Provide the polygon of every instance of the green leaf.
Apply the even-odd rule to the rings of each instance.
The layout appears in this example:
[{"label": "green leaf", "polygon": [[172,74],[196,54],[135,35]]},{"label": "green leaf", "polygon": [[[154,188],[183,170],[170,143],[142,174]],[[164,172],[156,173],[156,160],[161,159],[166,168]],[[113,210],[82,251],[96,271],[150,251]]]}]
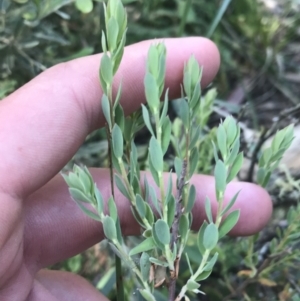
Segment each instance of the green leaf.
[{"label": "green leaf", "polygon": [[189,129],[190,117],[190,109],[188,104],[186,100],[184,98],[180,103],[180,108],[179,112],[178,112],[181,119],[186,129]]},{"label": "green leaf", "polygon": [[204,239],[204,233],[208,225],[209,224],[205,221],[204,221],[199,230],[197,238],[197,242],[198,248],[200,252],[203,255],[204,254],[206,250],[203,243]]},{"label": "green leaf", "polygon": [[140,292],[143,298],[147,301],[156,301],[155,297],[148,291],[144,289],[141,289]]},{"label": "green leaf", "polygon": [[93,201],[92,197],[84,193],[76,188],[71,188],[73,187],[69,188],[69,193],[70,191],[71,196],[74,200],[78,202],[93,203]]},{"label": "green leaf", "polygon": [[187,253],[185,253],[186,259],[186,261],[188,265],[189,269],[191,275],[193,275],[193,271],[190,263],[190,260]]},{"label": "green leaf", "polygon": [[128,191],[127,190],[126,186],[124,185],[123,181],[118,174],[115,174],[115,182],[120,192],[129,200],[130,200],[130,196]]},{"label": "green leaf", "polygon": [[105,84],[105,85],[101,87],[103,88],[107,85],[111,85],[112,84],[113,74],[111,58],[106,54],[103,54],[102,57],[100,67],[100,79],[102,78]]},{"label": "green leaf", "polygon": [[103,113],[108,125],[110,129],[112,125],[111,121],[110,112],[110,105],[108,97],[104,94],[103,93],[102,100],[102,109]]},{"label": "green leaf", "polygon": [[149,152],[151,161],[154,168],[157,172],[162,172],[163,170],[163,155],[161,147],[158,142],[157,139],[152,136],[150,140],[149,148]]},{"label": "green leaf", "polygon": [[158,75],[158,65],[159,57],[157,47],[156,49],[155,45],[151,45],[149,48],[148,52],[147,61],[147,69],[156,79]]},{"label": "green leaf", "polygon": [[157,211],[162,218],[162,213],[160,205],[158,201],[158,200],[155,190],[151,185],[149,188],[149,192],[151,200],[152,203]]},{"label": "green leaf", "polygon": [[149,106],[153,113],[156,110],[158,110],[160,102],[159,96],[159,92],[157,84],[155,79],[151,73],[147,72],[145,77],[144,82],[146,98],[147,102]]},{"label": "green leaf", "polygon": [[167,151],[170,143],[171,135],[171,123],[169,118],[170,117],[166,116],[164,122],[162,126],[162,151],[164,155]]},{"label": "green leaf", "polygon": [[120,128],[123,133],[124,131],[125,118],[123,109],[120,104],[116,106],[114,106],[115,114],[115,122]]},{"label": "green leaf", "polygon": [[137,210],[141,218],[144,218],[146,213],[146,208],[145,203],[141,196],[138,193],[136,196],[136,204]]},{"label": "green leaf", "polygon": [[103,214],[104,207],[104,203],[103,198],[101,193],[97,187],[95,183],[95,190],[94,192],[97,203],[97,210],[99,215]]},{"label": "green leaf", "polygon": [[150,256],[147,253],[143,252],[140,258],[140,268],[143,280],[146,282],[150,279],[149,278],[151,264],[149,260]]},{"label": "green leaf", "polygon": [[181,177],[182,167],[183,167],[183,163],[182,159],[178,158],[180,157],[175,157],[174,162],[175,171],[177,176],[177,180],[178,179]]},{"label": "green leaf", "polygon": [[142,221],[136,209],[134,209],[136,208],[132,206],[130,207],[132,214],[137,222],[138,222],[141,227],[145,228],[144,222]]},{"label": "green leaf", "polygon": [[216,225],[212,223],[210,223],[206,228],[203,235],[203,245],[206,250],[211,250],[217,246],[219,236],[218,232],[218,229]]},{"label": "green leaf", "polygon": [[226,181],[228,183],[232,181],[236,176],[239,172],[242,166],[243,162],[243,153],[239,153],[239,154],[236,158],[232,166]]},{"label": "green leaf", "polygon": [[207,270],[209,271],[204,271],[194,280],[198,281],[202,281],[208,278],[212,272],[212,270]]},{"label": "green leaf", "polygon": [[154,222],[154,215],[152,210],[150,206],[148,205],[150,204],[145,203],[146,209],[146,216],[145,216],[151,226]]},{"label": "green leaf", "polygon": [[173,185],[172,174],[170,171],[168,181],[166,194],[165,197],[165,204],[168,204],[169,201],[172,196]]},{"label": "green leaf", "polygon": [[222,216],[228,212],[232,207],[235,203],[238,196],[240,192],[239,190],[233,197],[223,210],[222,209],[221,216]]},{"label": "green leaf", "polygon": [[150,156],[150,153],[148,157],[149,167],[150,171],[153,178],[157,186],[159,187],[160,183],[159,182],[159,178],[158,173],[154,167]]},{"label": "green leaf", "polygon": [[155,224],[154,229],[154,231],[159,241],[164,245],[168,245],[170,242],[170,230],[168,225],[164,220],[160,219],[158,219]]},{"label": "green leaf", "polygon": [[131,269],[136,268],[135,264],[130,262],[126,256],[118,250],[116,246],[113,243],[109,242],[109,245],[112,251],[121,259],[122,259],[123,262]]},{"label": "green leaf", "polygon": [[215,162],[218,162],[219,161],[218,152],[217,148],[213,140],[212,142],[213,146],[213,150]]},{"label": "green leaf", "polygon": [[80,202],[76,202],[76,203],[79,207],[86,215],[95,220],[100,221],[101,221],[100,217],[96,214],[88,209]]},{"label": "green leaf", "polygon": [[119,85],[117,94],[115,98],[115,101],[113,105],[113,108],[116,109],[116,108],[119,104],[122,91],[122,80]]},{"label": "green leaf", "polygon": [[194,185],[191,185],[189,191],[188,198],[184,213],[188,213],[191,212],[194,206],[196,199],[196,190]]},{"label": "green leaf", "polygon": [[153,130],[150,119],[149,111],[148,111],[147,107],[142,104],[142,113],[145,124],[152,136],[155,136]]},{"label": "green leaf", "polygon": [[234,210],[236,211],[231,212],[222,223],[219,229],[219,239],[226,235],[226,234],[230,232],[237,223],[240,215],[240,211],[238,210]]},{"label": "green leaf", "polygon": [[165,95],[163,107],[160,118],[160,126],[162,126],[166,117],[167,117],[168,108],[169,98],[168,100],[168,95],[169,89],[167,89],[165,93]]},{"label": "green leaf", "polygon": [[218,160],[215,167],[214,173],[215,179],[216,191],[217,197],[220,193],[224,193],[226,188],[227,169],[226,168],[225,164],[220,160]]},{"label": "green leaf", "polygon": [[212,258],[210,260],[205,266],[203,269],[203,271],[211,271],[216,262],[218,258],[218,253],[216,252]]},{"label": "green leaf", "polygon": [[117,158],[119,159],[122,158],[123,154],[123,137],[122,132],[120,128],[117,124],[115,124],[112,131],[112,140],[113,150],[116,157]]},{"label": "green leaf", "polygon": [[155,248],[155,243],[153,239],[153,237],[149,237],[144,240],[139,244],[131,249],[129,253],[129,256],[131,256],[144,252],[149,251]]},{"label": "green leaf", "polygon": [[232,145],[232,143],[236,140],[240,141],[239,140],[237,136],[238,132],[238,126],[236,122],[232,116],[227,116],[229,117],[226,117],[223,124],[226,129],[227,137],[227,144],[228,146]]},{"label": "green leaf", "polygon": [[210,199],[206,196],[205,201],[205,210],[209,223],[213,223],[212,211],[211,207],[211,203]]},{"label": "green leaf", "polygon": [[110,52],[113,52],[115,49],[117,45],[117,39],[119,32],[119,27],[118,23],[114,17],[111,17],[108,22],[107,25],[107,38]]},{"label": "green leaf", "polygon": [[223,157],[224,161],[227,157],[227,135],[223,124],[220,124],[217,130],[217,141],[218,147],[222,155],[222,159]]},{"label": "green leaf", "polygon": [[114,221],[116,224],[118,217],[118,213],[117,209],[116,204],[114,201],[113,197],[111,196],[108,201],[108,205],[109,213],[110,216]]},{"label": "green leaf", "polygon": [[93,1],[91,0],[76,0],[75,3],[77,9],[83,13],[90,13],[93,9]]},{"label": "green leaf", "polygon": [[191,155],[189,159],[190,160],[189,164],[190,162],[190,168],[188,176],[190,179],[196,170],[198,166],[199,158],[199,150],[195,148],[194,148],[191,153]]},{"label": "green leaf", "polygon": [[105,216],[103,219],[103,227],[104,233],[107,238],[107,239],[112,240],[116,240],[117,238],[117,232],[115,223],[113,219],[109,216]]},{"label": "green leaf", "polygon": [[125,31],[122,36],[122,38],[119,44],[114,56],[115,58],[113,69],[113,74],[115,75],[118,69],[122,59],[124,51],[124,48],[126,40],[126,31]]},{"label": "green leaf", "polygon": [[151,257],[149,258],[150,262],[154,263],[156,265],[164,267],[168,267],[169,264],[165,261],[163,261],[153,257]]},{"label": "green leaf", "polygon": [[172,195],[167,205],[168,207],[168,223],[169,227],[171,227],[173,223],[175,216],[175,212],[176,206],[175,199]]},{"label": "green leaf", "polygon": [[236,139],[233,144],[231,152],[228,157],[226,161],[225,162],[226,165],[232,165],[234,161],[235,160],[239,150],[240,146],[240,140],[238,139]]},{"label": "green leaf", "polygon": [[191,279],[188,280],[186,285],[188,290],[191,291],[192,291],[199,288],[200,286],[200,284],[199,284],[193,280]]},{"label": "green leaf", "polygon": [[184,242],[186,241],[189,233],[189,221],[186,215],[184,214],[182,215],[181,216],[179,222],[179,228],[180,240]]}]

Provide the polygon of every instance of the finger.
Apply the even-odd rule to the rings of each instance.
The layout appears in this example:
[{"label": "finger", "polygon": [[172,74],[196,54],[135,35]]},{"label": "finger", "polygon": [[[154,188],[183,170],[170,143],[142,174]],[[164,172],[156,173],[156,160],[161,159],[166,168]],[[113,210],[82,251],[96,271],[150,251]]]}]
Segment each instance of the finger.
[{"label": "finger", "polygon": [[[28,195],[52,178],[68,161],[80,146],[88,133],[105,123],[100,108],[101,91],[98,78],[98,71],[100,60],[100,55],[94,55],[58,65],[48,70],[14,93],[0,103],[0,138],[3,142],[0,151],[0,156],[6,159],[1,161],[0,166],[1,181],[0,187],[4,191],[19,196]],[[167,49],[167,63],[166,86],[170,88],[170,96],[180,96],[180,86],[184,64],[193,53],[203,67],[203,85],[207,84],[214,78],[219,66],[219,54],[214,44],[205,38],[185,38],[183,39],[164,39]],[[127,47],[124,54],[124,58],[116,78],[115,91],[118,87],[118,83],[122,80],[123,92],[121,102],[126,113],[136,110],[144,100],[143,81],[147,52],[150,45],[155,41],[147,41]]]},{"label": "finger", "polygon": [[[25,203],[25,248],[31,259],[36,261],[37,268],[53,264],[83,251],[98,242],[104,237],[101,224],[92,220],[83,213],[81,211],[70,197],[67,187],[62,178],[58,176],[30,197]],[[241,209],[241,215],[238,224],[232,232],[233,235],[249,235],[258,231],[264,227],[269,219],[272,211],[272,207],[270,198],[266,191],[256,185],[245,183],[234,182],[229,185],[225,195],[225,203],[229,201],[239,190],[241,190],[236,203],[232,210],[237,209]],[[196,186],[197,194],[197,198],[194,210],[193,209],[194,222],[193,229],[199,228],[205,218],[204,202],[206,195],[211,199],[214,215],[216,211],[216,203],[214,195],[214,178],[209,176],[195,175],[190,182]],[[132,216],[128,199],[127,201],[116,188],[115,196],[122,228],[124,235],[137,235],[141,233],[140,228]],[[100,169],[93,169],[92,174],[99,188],[106,200],[110,195],[110,183],[108,170]]]},{"label": "finger", "polygon": [[83,278],[77,275],[68,272],[45,270],[41,270],[37,275],[30,295],[27,300],[30,301],[70,301],[68,300],[77,301],[87,300],[92,301],[110,301],[99,292],[89,283]]}]

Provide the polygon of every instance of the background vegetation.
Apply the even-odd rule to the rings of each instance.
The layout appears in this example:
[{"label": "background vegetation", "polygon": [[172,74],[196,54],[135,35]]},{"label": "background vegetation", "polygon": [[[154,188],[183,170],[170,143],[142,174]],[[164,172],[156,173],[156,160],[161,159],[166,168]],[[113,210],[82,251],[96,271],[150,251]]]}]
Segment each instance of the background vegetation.
[{"label": "background vegetation", "polygon": [[[151,38],[199,35],[210,37],[219,47],[222,59],[221,69],[214,83],[218,93],[209,122],[211,130],[224,115],[232,114],[241,121],[244,140],[244,152],[247,159],[243,172],[239,175],[241,180],[254,181],[253,174],[256,157],[265,141],[278,129],[292,122],[298,123],[300,103],[299,94],[300,72],[300,4],[298,0],[215,0],[125,0],[129,17],[128,44]],[[226,238],[219,247],[219,260],[214,273],[201,288],[208,296],[192,296],[190,300],[267,300],[292,301],[300,300],[299,253],[300,208],[298,202],[300,195],[300,176],[299,154],[296,147],[285,161],[286,165],[278,170],[268,189],[274,202],[274,216],[268,227],[257,236],[246,239]],[[0,0],[0,100],[47,68],[55,64],[101,51],[100,37],[103,26],[103,12],[102,1],[74,0]],[[86,277],[113,300],[114,296],[114,263],[103,242],[88,251],[54,267],[73,271]],[[98,139],[104,136],[100,130],[89,137],[73,161],[95,166],[106,166],[105,156],[107,149],[106,143]],[[199,165],[199,172],[210,173],[212,166],[209,160],[213,155],[208,144],[203,147],[204,160]],[[127,280],[128,300],[135,300],[134,283]],[[198,264],[192,238],[188,248],[193,264]],[[138,138],[141,165],[143,163],[143,137]],[[176,117],[176,101],[168,114]],[[184,279],[187,268],[184,262],[181,269]],[[136,238],[129,238],[129,243],[135,243]],[[162,277],[163,271],[158,271],[157,278]],[[163,291],[158,300],[163,300]]]}]

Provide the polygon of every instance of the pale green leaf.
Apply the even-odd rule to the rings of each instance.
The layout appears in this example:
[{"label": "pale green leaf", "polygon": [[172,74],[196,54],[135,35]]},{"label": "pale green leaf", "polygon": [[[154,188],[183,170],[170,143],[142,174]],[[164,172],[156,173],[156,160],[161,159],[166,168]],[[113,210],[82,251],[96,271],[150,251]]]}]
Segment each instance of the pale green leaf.
[{"label": "pale green leaf", "polygon": [[120,128],[117,124],[115,124],[112,131],[112,140],[113,150],[116,157],[117,158],[119,159],[122,158],[123,154],[123,137],[122,132]]},{"label": "pale green leaf", "polygon": [[111,121],[110,110],[110,104],[108,98],[105,94],[103,94],[102,99],[102,109],[103,113],[108,125],[110,129],[112,125]]},{"label": "pale green leaf", "polygon": [[154,227],[154,231],[156,235],[156,236],[160,242],[164,245],[166,245],[170,243],[170,230],[168,225],[164,220],[160,219],[158,219],[155,224]]},{"label": "pale green leaf", "polygon": [[150,256],[145,252],[143,252],[140,258],[140,268],[143,280],[146,282],[148,281],[150,272],[151,262],[150,263],[149,258]]},{"label": "pale green leaf", "polygon": [[208,278],[212,272],[212,270],[207,270],[209,271],[204,271],[194,280],[198,281],[202,281]]},{"label": "pale green leaf", "polygon": [[105,216],[103,219],[103,227],[104,233],[108,240],[113,240],[117,239],[117,232],[115,223],[113,219],[109,216]]},{"label": "pale green leaf", "polygon": [[93,9],[93,1],[91,0],[76,0],[75,3],[77,9],[83,13],[90,13]]},{"label": "pale green leaf", "polygon": [[151,257],[149,258],[150,262],[154,263],[156,265],[164,267],[168,267],[168,263],[165,261],[163,261],[153,257]]},{"label": "pale green leaf", "polygon": [[196,199],[196,190],[194,185],[191,185],[189,191],[187,203],[185,209],[185,211],[183,212],[187,213],[191,212],[194,206]]},{"label": "pale green leaf", "polygon": [[239,153],[239,154],[236,158],[231,168],[228,176],[226,182],[228,183],[230,182],[236,177],[240,170],[242,166],[243,162],[243,153]]},{"label": "pale green leaf", "polygon": [[217,246],[219,236],[218,232],[218,229],[216,225],[212,223],[210,223],[206,228],[203,235],[203,245],[206,250],[211,250]]},{"label": "pale green leaf", "polygon": [[239,190],[233,197],[228,204],[227,204],[223,210],[222,209],[221,216],[222,216],[228,212],[232,207],[235,203],[238,196],[240,192]]},{"label": "pale green leaf", "polygon": [[148,111],[147,107],[142,104],[142,113],[145,124],[152,136],[154,136],[154,134],[150,119],[149,111]]},{"label": "pale green leaf", "polygon": [[155,297],[148,291],[144,289],[141,289],[140,292],[143,298],[147,301],[156,301]]},{"label": "pale green leaf", "polygon": [[211,271],[215,264],[218,258],[218,254],[217,251],[214,255],[205,266],[203,269],[203,271]]},{"label": "pale green leaf", "polygon": [[93,203],[93,199],[92,196],[88,195],[76,188],[71,188],[73,187],[69,188],[69,192],[70,192],[72,198],[76,201],[88,203]]},{"label": "pale green leaf", "polygon": [[152,137],[151,136],[149,147],[149,152],[151,161],[154,168],[157,172],[162,172],[163,170],[163,155],[161,147],[158,142],[156,138]]},{"label": "pale green leaf", "polygon": [[186,285],[188,290],[191,291],[192,291],[199,288],[200,286],[200,284],[199,284],[193,280],[191,279],[188,280]]},{"label": "pale green leaf", "polygon": [[131,249],[129,253],[129,256],[131,256],[144,252],[149,251],[155,248],[155,243],[153,239],[153,237],[149,237],[144,240],[139,244]]},{"label": "pale green leaf", "polygon": [[130,197],[126,187],[123,182],[123,181],[120,177],[119,175],[115,174],[115,182],[119,190],[126,198],[130,200]]},{"label": "pale green leaf", "polygon": [[209,198],[206,195],[205,202],[205,210],[209,223],[213,223],[212,210],[211,206],[211,202]]},{"label": "pale green leaf", "polygon": [[227,135],[223,124],[220,124],[217,130],[217,141],[218,147],[221,153],[223,159],[225,160],[227,157]]},{"label": "pale green leaf", "polygon": [[112,196],[111,196],[108,201],[108,206],[110,218],[111,216],[114,221],[116,224],[118,217],[118,213],[117,209],[116,204]]},{"label": "pale green leaf", "polygon": [[151,110],[158,110],[160,101],[159,96],[159,92],[157,84],[153,75],[148,72],[145,77],[144,82],[146,98],[148,104]]},{"label": "pale green leaf", "polygon": [[234,210],[236,211],[231,212],[225,219],[222,223],[219,229],[219,238],[221,238],[231,231],[238,221],[240,215],[240,211],[238,210]]},{"label": "pale green leaf", "polygon": [[197,242],[198,248],[200,252],[203,255],[204,254],[206,250],[203,243],[204,239],[204,233],[208,225],[209,224],[205,221],[204,221],[199,230],[197,238]]},{"label": "pale green leaf", "polygon": [[220,160],[218,160],[215,167],[214,174],[215,178],[216,192],[218,196],[219,194],[220,193],[224,193],[226,188],[227,169],[226,168],[225,164]]},{"label": "pale green leaf", "polygon": [[144,218],[146,213],[146,208],[145,203],[141,196],[138,193],[136,196],[136,207],[139,214],[141,218]]},{"label": "pale green leaf", "polygon": [[117,39],[119,32],[119,27],[118,23],[115,18],[116,17],[111,17],[108,22],[107,25],[107,36],[108,44],[110,52],[113,52],[115,49],[117,45]]},{"label": "pale green leaf", "polygon": [[106,85],[111,85],[112,83],[113,74],[111,58],[106,54],[103,54],[101,59],[100,68],[100,74],[102,77]]}]

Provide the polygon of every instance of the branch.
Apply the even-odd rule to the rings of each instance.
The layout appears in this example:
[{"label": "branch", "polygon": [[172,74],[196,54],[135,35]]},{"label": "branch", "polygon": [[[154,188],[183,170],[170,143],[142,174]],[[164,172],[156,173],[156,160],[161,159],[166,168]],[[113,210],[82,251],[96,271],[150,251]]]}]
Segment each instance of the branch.
[{"label": "branch", "polygon": [[[175,201],[176,207],[174,221],[172,226],[170,247],[173,252],[174,248],[174,244],[177,244],[178,240],[179,225],[179,221],[182,214],[182,200],[183,190],[185,185],[185,181],[187,170],[187,162],[186,158],[183,162],[183,164],[181,174],[177,184],[177,193]],[[176,280],[178,276],[179,262],[179,258],[177,257],[175,261],[175,270],[171,272],[171,277],[169,285],[169,301],[174,301],[175,297],[176,289]]]}]

